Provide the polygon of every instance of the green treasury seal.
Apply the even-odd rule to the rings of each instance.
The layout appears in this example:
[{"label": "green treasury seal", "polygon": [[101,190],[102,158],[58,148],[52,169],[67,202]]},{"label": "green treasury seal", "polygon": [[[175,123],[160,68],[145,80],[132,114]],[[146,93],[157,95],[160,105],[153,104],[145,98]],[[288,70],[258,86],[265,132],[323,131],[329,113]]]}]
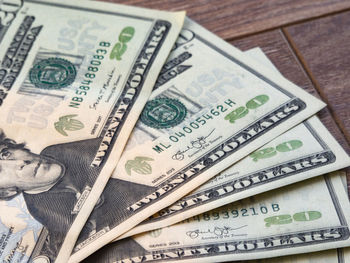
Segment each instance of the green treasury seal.
[{"label": "green treasury seal", "polygon": [[74,82],[76,75],[76,71],[75,67],[72,63],[67,60],[60,58],[51,58],[45,59],[40,61],[34,65],[30,71],[29,76],[31,83],[35,85],[35,87],[43,89],[60,89],[68,86]]},{"label": "green treasury seal", "polygon": [[177,125],[183,121],[187,114],[187,110],[185,106],[179,101],[175,99],[165,98],[156,98],[156,99],[149,101],[146,105],[141,115],[140,120],[148,126],[159,129],[164,128],[169,128]]}]

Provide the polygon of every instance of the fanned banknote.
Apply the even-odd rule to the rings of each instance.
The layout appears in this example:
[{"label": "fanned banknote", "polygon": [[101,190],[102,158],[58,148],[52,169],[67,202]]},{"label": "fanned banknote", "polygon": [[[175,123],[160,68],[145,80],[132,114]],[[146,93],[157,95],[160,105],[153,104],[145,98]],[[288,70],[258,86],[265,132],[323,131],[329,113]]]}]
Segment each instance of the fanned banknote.
[{"label": "fanned banknote", "polygon": [[167,62],[163,68],[155,86],[155,90],[147,103],[133,132],[132,137],[102,195],[105,201],[105,208],[92,212],[92,217],[96,219],[92,225],[88,225],[83,229],[69,262],[78,262],[161,209],[173,203],[226,168],[275,137],[309,117],[325,105],[324,104],[265,66],[259,64],[238,50],[188,19],[184,28]]},{"label": "fanned banknote", "polygon": [[183,24],[184,13],[162,12],[92,1],[75,1],[8,0],[0,2],[0,111],[1,115],[0,136],[0,256],[1,262],[27,262],[30,256],[34,263],[67,262],[79,233],[96,203],[99,208],[105,201],[99,197],[119,158],[129,135],[155,83],[157,76],[173,45]]},{"label": "fanned banknote", "polygon": [[350,242],[349,220],[350,216],[350,205],[339,174],[324,175],[242,200],[193,217],[175,225],[145,233],[110,244],[84,262],[113,262],[117,263],[158,262],[219,262],[258,259],[312,252],[349,246]]},{"label": "fanned banknote", "polygon": [[[314,116],[276,138],[236,164],[222,172],[218,175],[200,187],[172,205],[158,212],[149,219],[143,222],[120,237],[119,239],[174,224],[184,219],[244,198],[279,187],[286,185],[343,168],[350,165],[350,159],[346,153],[322,124],[316,116]],[[273,67],[268,59],[260,49],[254,49],[246,52],[251,56],[268,66]]]}]

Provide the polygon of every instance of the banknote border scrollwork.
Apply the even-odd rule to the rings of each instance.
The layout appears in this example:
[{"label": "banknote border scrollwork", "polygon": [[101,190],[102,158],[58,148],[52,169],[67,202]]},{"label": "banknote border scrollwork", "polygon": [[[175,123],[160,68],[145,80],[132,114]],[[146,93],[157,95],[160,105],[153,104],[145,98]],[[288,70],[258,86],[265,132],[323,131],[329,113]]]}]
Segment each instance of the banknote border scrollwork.
[{"label": "banknote border scrollwork", "polygon": [[[144,68],[142,78],[131,101],[127,101],[128,106],[128,110],[126,110],[120,119],[118,119],[119,124],[115,130],[114,126],[113,131],[106,129],[103,132],[104,134],[109,133],[113,133],[111,137],[112,139],[108,142],[109,146],[107,151],[105,151],[105,155],[100,160],[96,160],[97,158],[93,161],[92,166],[103,166],[107,159],[111,151],[110,145],[113,145],[123,125],[129,114],[130,110],[130,106],[134,104],[137,99],[138,98],[147,75],[160,49],[161,45],[165,40],[169,32],[171,27],[171,23],[167,21],[163,20],[157,20],[150,18],[139,16],[135,16],[112,11],[98,10],[91,8],[84,7],[80,6],[72,6],[64,4],[58,3],[49,2],[38,0],[28,0],[27,2],[44,5],[54,6],[54,7],[71,9],[75,10],[99,13],[109,15],[125,17],[153,22],[150,33],[139,54],[131,71],[127,81],[116,103],[111,111],[109,115],[109,120],[106,122],[105,127],[108,127],[111,122],[116,121],[112,119],[114,114],[117,110],[121,103],[126,103],[127,97],[126,95],[131,87],[130,83],[136,73],[137,67],[138,67],[137,62],[141,60],[143,56],[146,56],[146,51],[155,33],[155,28],[162,26],[166,27],[166,29],[161,36],[160,40],[158,40],[158,43],[147,64]],[[103,137],[102,133],[99,137]]]},{"label": "banknote border scrollwork", "polygon": [[[16,17],[18,12],[20,11],[23,5],[23,1],[25,0],[20,0],[20,6],[17,7],[19,7],[16,11],[12,12],[10,12],[13,16],[13,17],[10,22],[6,25],[2,25],[0,22],[0,43],[1,43],[4,37],[5,36],[8,29],[11,25],[13,21]],[[0,5],[0,7],[2,3],[3,4],[2,2]]]},{"label": "banknote border scrollwork", "polygon": [[[151,18],[130,15],[109,11],[105,11],[66,5],[64,4],[32,0],[28,0],[27,2],[45,5],[78,10],[83,11],[95,12],[115,16],[122,16],[134,19],[140,19],[152,22],[150,25],[150,31],[145,37],[145,42],[135,60],[129,76],[123,89],[121,92],[119,97],[109,115],[108,121],[106,122],[105,127],[108,127],[109,124],[114,121],[113,114],[117,111],[120,104],[123,103],[128,105],[127,109],[123,112],[122,116],[118,118],[119,125],[113,131],[113,135],[104,156],[98,166],[103,167],[107,160],[113,148],[113,146],[130,112],[131,107],[137,100],[141,92],[143,86],[157,55],[163,43],[167,37],[172,26],[170,22],[163,20],[158,20]],[[141,60],[145,55],[147,58],[147,64],[144,66],[141,79],[131,99],[127,94],[131,86],[130,82],[135,74],[140,74],[137,70],[137,62]],[[36,244],[41,244],[47,236],[47,231],[42,231]],[[39,255],[41,250],[39,247],[35,247],[31,256],[32,259]],[[146,54],[147,50],[152,43],[153,49],[152,54]],[[157,36],[157,44],[155,48],[152,42],[152,38]],[[161,26],[164,29],[159,36],[156,32]],[[105,128],[104,133],[112,132]],[[103,137],[102,133],[99,137]]]},{"label": "banknote border scrollwork", "polygon": [[[313,128],[308,121],[303,122],[303,124],[309,131],[322,148],[322,150],[305,156],[274,165],[252,173],[244,175],[218,186],[209,187],[193,194],[185,197],[176,202],[173,206],[177,205],[178,209],[173,210],[169,207],[159,212],[159,215],[141,223],[141,225],[160,221],[164,219],[205,204],[217,200],[221,199],[236,193],[262,185],[268,182],[279,180],[299,173],[304,172],[327,165],[336,161],[336,157],[327,144],[318,134]],[[250,182],[250,184],[235,189],[231,191],[227,191],[226,188],[244,181]],[[300,164],[301,169],[296,169],[289,172],[282,171],[283,167],[296,167],[297,164]],[[274,176],[270,178],[260,180],[260,177],[262,177],[269,172],[274,173]],[[318,158],[323,158],[327,161],[312,163],[311,160]],[[301,165],[305,161],[313,164],[309,166]],[[191,199],[196,200],[191,205],[186,202]],[[255,182],[251,179],[254,177],[259,177],[259,181]],[[219,195],[219,190],[223,189],[223,194]],[[204,195],[207,199],[203,200]],[[280,174],[276,171],[281,171]]]},{"label": "banknote border scrollwork", "polygon": [[[117,111],[118,107],[122,102],[125,103],[124,99],[130,87],[130,82],[136,70],[137,66],[137,61],[142,58],[148,46],[152,39],[154,31],[157,27],[164,26],[166,27],[166,31],[164,32],[163,37],[159,42],[159,44],[149,60],[149,62],[144,69],[144,74],[142,79],[131,101],[127,102],[129,106],[135,103],[141,91],[141,87],[142,87],[146,78],[145,77],[148,73],[153,63],[157,53],[163,42],[168,34],[171,27],[171,23],[161,20],[156,20],[152,26],[152,30],[148,36],[146,41],[138,56],[125,86],[122,91],[120,96],[114,107],[110,113],[111,117]],[[117,128],[114,132],[114,135],[111,140],[110,146],[114,144],[123,125],[130,111],[131,110],[126,110],[123,114],[122,118],[118,120],[120,123]],[[47,231],[42,231],[38,239],[37,244],[42,246],[42,244],[47,237],[48,234]],[[104,157],[99,166],[103,167],[111,152],[112,147],[108,147],[109,150],[106,152]],[[31,256],[32,259],[40,254],[40,248],[35,247]],[[112,120],[111,118],[105,125],[107,127]],[[103,132],[108,133],[108,129]]]},{"label": "banknote border scrollwork", "polygon": [[[323,228],[313,229],[268,236],[253,239],[217,242],[198,245],[193,245],[180,248],[165,249],[161,249],[153,251],[147,251],[146,254],[135,257],[129,260],[142,258],[144,262],[157,262],[162,261],[166,258],[173,261],[189,259],[194,259],[207,256],[208,255],[213,257],[222,255],[251,253],[254,249],[254,253],[279,250],[279,249],[300,247],[307,243],[312,245],[323,244],[329,242],[334,242],[349,239],[350,235],[349,227],[343,213],[336,193],[330,178],[325,174],[323,178],[336,211],[340,223],[338,226],[334,226]],[[301,238],[299,239],[303,242],[298,243],[294,243],[287,241],[293,237]],[[327,238],[324,234],[336,234],[340,235],[339,237]],[[117,263],[124,262],[126,258],[114,261]],[[257,244],[262,243],[265,247],[259,248]],[[319,240],[313,237],[318,236],[322,238]],[[309,235],[310,239],[308,241],[305,236]],[[237,249],[238,245],[242,248],[241,250]],[[279,246],[274,246],[274,241]],[[220,248],[225,249],[220,252]],[[248,245],[252,246],[249,249]]]},{"label": "banknote border scrollwork", "polygon": [[[245,69],[258,78],[264,81],[291,99],[281,106],[271,111],[249,126],[241,130],[219,146],[208,153],[199,157],[189,165],[179,171],[176,171],[173,176],[168,179],[157,186],[157,189],[163,189],[161,192],[157,190],[149,195],[128,207],[128,211],[135,213],[138,209],[139,212],[147,207],[156,200],[160,200],[173,191],[171,189],[180,187],[192,179],[208,169],[218,162],[235,152],[244,145],[250,142],[264,134],[274,126],[272,124],[265,129],[263,129],[258,133],[248,139],[234,150],[213,162],[211,162],[209,156],[215,153],[219,147],[223,148],[224,146],[229,144],[240,136],[244,136],[249,133],[249,130],[256,130],[262,127],[262,123],[268,121],[272,122],[273,115],[279,119],[274,124],[282,122],[288,119],[297,113],[307,108],[305,102],[295,96],[271,80],[265,77],[258,72],[221,49],[219,48],[213,43],[196,34],[195,38],[217,52]],[[279,118],[277,115],[278,112],[286,113],[283,111],[289,107],[292,108],[291,104],[299,109],[290,112],[285,118]],[[171,182],[180,177],[183,177],[183,182],[175,184]],[[200,163],[204,163],[205,168],[199,170],[195,167]],[[192,171],[191,172],[191,176],[186,175],[186,171]],[[195,173],[192,172],[195,169]]]},{"label": "banknote border scrollwork", "polygon": [[[134,104],[139,96],[147,76],[159,51],[169,32],[171,27],[171,23],[167,21],[161,20],[156,20],[153,25],[152,29],[137,58],[131,70],[130,74],[124,87],[115,105],[109,115],[109,118],[104,127],[108,127],[111,123],[116,121],[120,123],[117,127],[117,130],[113,129],[113,133],[112,138],[110,144],[113,145],[130,112],[131,107],[130,106]],[[131,83],[134,77],[135,76],[141,74],[136,71],[140,65],[139,64],[143,57],[148,57],[147,50],[152,40],[155,35],[155,30],[163,26],[167,29],[162,33],[162,34],[157,46],[156,46],[154,51],[148,59],[148,63],[142,66],[143,74],[139,83],[138,87],[134,88]],[[128,105],[128,107],[123,114],[121,118],[119,115],[117,120],[114,120],[113,116],[117,111],[119,107],[122,103]],[[101,162],[102,163],[97,165],[100,166],[107,160],[109,155],[111,151],[107,151]],[[101,137],[106,136],[107,133],[110,133],[109,138],[111,136],[111,132],[109,129],[105,129],[100,136]],[[132,99],[129,99],[128,93],[131,89],[135,90],[135,94],[133,94]],[[103,144],[104,142],[100,143]]]},{"label": "banknote border scrollwork", "polygon": [[[293,116],[298,112],[306,108],[306,104],[298,98],[293,98],[285,103],[281,106],[262,117],[247,127],[241,130],[213,149],[200,157],[179,171],[176,171],[174,176],[165,181],[161,185],[157,186],[159,190],[147,196],[128,207],[128,210],[132,212],[144,210],[151,202],[152,204],[154,200],[159,200],[163,198],[172,191],[172,189],[179,187],[191,180],[212,167],[219,162],[230,156],[243,146],[258,138],[274,127],[276,123],[281,123]],[[282,118],[277,114],[281,113],[285,113],[286,109],[288,113]],[[292,110],[288,112],[288,109],[293,109],[293,107],[297,107]]]}]

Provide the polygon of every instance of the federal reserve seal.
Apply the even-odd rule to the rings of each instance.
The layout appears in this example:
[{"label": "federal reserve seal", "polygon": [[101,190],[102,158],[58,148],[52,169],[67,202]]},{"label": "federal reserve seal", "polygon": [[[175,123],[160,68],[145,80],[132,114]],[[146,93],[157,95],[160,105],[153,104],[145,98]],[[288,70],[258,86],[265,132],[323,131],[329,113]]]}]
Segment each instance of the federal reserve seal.
[{"label": "federal reserve seal", "polygon": [[48,58],[50,59],[45,59],[38,62],[33,67],[30,71],[29,76],[31,83],[36,87],[42,89],[60,89],[68,86],[74,82],[76,75],[76,71],[75,67],[72,63],[67,60],[60,58]]},{"label": "federal reserve seal", "polygon": [[183,121],[186,117],[187,111],[186,107],[179,101],[175,99],[165,98],[157,98],[148,102],[147,102],[145,107],[142,113],[141,112],[140,120],[147,126],[159,129],[165,128],[169,128],[177,125]]}]

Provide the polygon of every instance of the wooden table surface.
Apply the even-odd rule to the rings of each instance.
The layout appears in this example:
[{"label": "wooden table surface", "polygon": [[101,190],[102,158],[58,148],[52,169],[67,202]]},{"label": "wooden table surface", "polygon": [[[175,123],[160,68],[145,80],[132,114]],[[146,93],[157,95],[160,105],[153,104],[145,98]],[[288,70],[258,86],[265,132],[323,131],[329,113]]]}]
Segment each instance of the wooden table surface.
[{"label": "wooden table surface", "polygon": [[[186,10],[188,16],[208,29],[242,50],[246,50],[256,47],[260,47],[285,77],[319,98],[329,105],[318,114],[322,121],[346,151],[350,155],[350,24],[350,0],[191,0],[108,0],[111,2],[172,11]],[[350,189],[350,168],[347,169],[348,189]]]}]

